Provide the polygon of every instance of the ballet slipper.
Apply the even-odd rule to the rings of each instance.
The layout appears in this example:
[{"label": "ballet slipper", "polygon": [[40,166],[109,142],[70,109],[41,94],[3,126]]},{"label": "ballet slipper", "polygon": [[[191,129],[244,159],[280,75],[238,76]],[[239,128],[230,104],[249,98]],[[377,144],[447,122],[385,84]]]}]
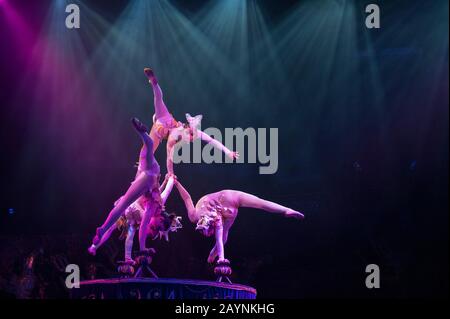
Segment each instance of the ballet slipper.
[{"label": "ballet slipper", "polygon": [[149,131],[148,127],[146,126],[136,118],[132,118],[132,120],[131,120],[134,127],[138,132],[143,133],[148,133]]},{"label": "ballet slipper", "polygon": [[92,255],[93,256],[97,255],[96,254],[96,249],[97,249],[95,245],[91,245],[88,249],[88,253]]},{"label": "ballet slipper", "polygon": [[152,85],[156,85],[157,84],[157,80],[155,75],[152,69],[150,68],[144,68],[144,72],[147,77]]},{"label": "ballet slipper", "polygon": [[97,246],[100,242],[104,232],[103,232],[101,228],[100,227],[96,229],[96,234],[92,241],[92,245]]}]

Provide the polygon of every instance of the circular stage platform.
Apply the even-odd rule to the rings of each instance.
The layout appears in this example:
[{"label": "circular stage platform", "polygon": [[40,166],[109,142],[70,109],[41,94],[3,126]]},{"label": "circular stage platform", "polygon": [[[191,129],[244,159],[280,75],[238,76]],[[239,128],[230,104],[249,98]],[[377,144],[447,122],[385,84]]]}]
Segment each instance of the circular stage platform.
[{"label": "circular stage platform", "polygon": [[71,288],[71,299],[256,299],[257,292],[254,288],[242,285],[219,282],[191,280],[173,279],[165,279],[161,278],[157,279],[149,278],[126,278],[122,279],[107,279],[84,281],[80,282],[80,288]]}]

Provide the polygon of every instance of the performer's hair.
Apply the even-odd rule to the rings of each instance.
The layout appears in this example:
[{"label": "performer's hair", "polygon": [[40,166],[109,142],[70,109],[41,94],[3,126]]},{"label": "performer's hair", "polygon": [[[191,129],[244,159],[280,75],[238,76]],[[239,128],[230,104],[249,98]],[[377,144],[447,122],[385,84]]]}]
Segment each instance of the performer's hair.
[{"label": "performer's hair", "polygon": [[[220,216],[216,213],[208,212],[203,214],[202,214],[199,220],[198,221],[195,229],[202,232],[204,235],[208,236],[212,235],[211,231],[216,225],[218,223],[221,221]],[[208,232],[208,235],[204,234]]]},{"label": "performer's hair", "polygon": [[116,225],[117,228],[121,233],[118,239],[122,240],[126,239],[128,232],[129,225],[127,219],[123,216],[122,216],[117,220]]},{"label": "performer's hair", "polygon": [[[168,213],[164,211],[156,216],[152,217],[149,227],[149,235],[154,239],[159,235],[166,233],[170,231],[176,231],[177,229],[182,227],[179,221],[182,217],[178,217],[175,213]],[[173,225],[173,223],[175,220],[177,224]],[[175,227],[174,230],[170,228]]]}]

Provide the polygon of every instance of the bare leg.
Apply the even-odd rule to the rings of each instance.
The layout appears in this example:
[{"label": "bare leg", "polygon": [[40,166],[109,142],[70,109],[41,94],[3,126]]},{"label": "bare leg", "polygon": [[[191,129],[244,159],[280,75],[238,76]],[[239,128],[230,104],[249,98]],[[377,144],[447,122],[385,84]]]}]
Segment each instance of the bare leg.
[{"label": "bare leg", "polygon": [[143,124],[136,118],[132,118],[132,123],[143,142],[143,145],[140,152],[139,157],[139,163],[137,172],[136,177],[138,177],[142,171],[148,170],[155,160],[153,152],[154,148],[154,142],[152,138],[147,134],[148,128]]},{"label": "bare leg", "polygon": [[164,102],[163,98],[163,94],[153,70],[145,67],[144,72],[153,88],[155,113],[154,116],[154,122],[159,121],[159,124],[156,125],[154,124],[150,132],[150,136],[154,142],[153,147],[153,153],[155,152],[159,145],[163,137],[161,135],[162,133],[158,131],[161,125],[165,126],[171,124],[174,120],[172,116],[169,112]]},{"label": "bare leg", "polygon": [[153,126],[152,128],[149,135],[150,135],[150,137],[153,141],[153,149],[152,151],[154,154],[159,145],[161,141],[161,139],[154,129],[153,130]]},{"label": "bare leg", "polygon": [[92,244],[97,245],[100,241],[102,236],[117,220],[124,212],[126,208],[130,205],[148,190],[149,180],[150,176],[140,173],[143,171],[148,170],[155,160],[152,152],[147,151],[153,149],[153,140],[148,136],[147,131],[148,129],[137,119],[133,119],[132,123],[138,133],[141,137],[144,143],[144,146],[141,151],[139,161],[138,174],[135,180],[128,189],[125,195],[119,200],[117,205],[112,209],[103,225],[97,229],[97,233]]},{"label": "bare leg", "polygon": [[153,162],[154,154],[160,142],[160,138],[155,135],[155,138],[151,137],[152,134],[149,135],[145,134],[145,136],[142,136],[144,143],[140,151],[138,167],[135,178],[139,176],[141,172],[147,169],[148,165],[148,163],[152,163]]},{"label": "bare leg", "polygon": [[[135,128],[140,135],[144,143],[143,147],[140,154],[140,159],[139,166],[142,171],[147,170],[145,171],[153,169],[155,177],[159,172],[159,168],[156,164],[157,170],[156,172],[153,166],[156,161],[153,152],[149,151],[153,149],[153,141],[147,133],[148,129],[137,119],[133,119],[133,124]],[[141,222],[139,233],[139,238],[140,250],[145,250],[145,246],[148,233],[148,229],[151,218],[154,214],[158,203],[154,203],[152,198],[150,199],[146,206],[143,218]],[[158,184],[156,179],[152,183]]]},{"label": "bare leg", "polygon": [[163,100],[163,94],[153,70],[146,68],[145,67],[144,72],[148,78],[152,86],[154,95],[154,100],[155,114],[156,120],[168,117],[172,117],[171,116]]},{"label": "bare leg", "polygon": [[106,231],[112,227],[117,220],[125,211],[128,206],[129,206],[141,196],[143,195],[148,188],[148,180],[149,176],[145,174],[141,174],[141,176],[132,183],[123,197],[119,201],[117,205],[111,210],[106,220],[101,227],[97,228],[97,234],[93,241],[93,245],[98,245]]},{"label": "bare leg", "polygon": [[293,217],[299,219],[303,219],[304,215],[299,212],[273,202],[262,199],[257,197],[253,195],[242,192],[236,192],[232,195],[238,197],[239,206],[244,207],[249,207],[259,209],[270,212],[282,214],[287,217]]},{"label": "bare leg", "polygon": [[101,238],[99,243],[96,245],[91,245],[88,250],[90,254],[95,256],[97,251],[99,247],[103,245],[110,237],[112,233],[116,228],[116,227],[115,223],[111,228],[109,228]]}]

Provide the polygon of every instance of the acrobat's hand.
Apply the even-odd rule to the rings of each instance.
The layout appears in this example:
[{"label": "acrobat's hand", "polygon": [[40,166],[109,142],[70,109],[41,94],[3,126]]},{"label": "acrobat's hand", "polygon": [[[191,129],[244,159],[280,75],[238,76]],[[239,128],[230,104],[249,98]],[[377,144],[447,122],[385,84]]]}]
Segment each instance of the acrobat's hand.
[{"label": "acrobat's hand", "polygon": [[229,260],[225,258],[221,259],[219,258],[217,262],[217,264],[225,263],[230,264],[230,261]]},{"label": "acrobat's hand", "polygon": [[133,267],[136,263],[133,259],[129,258],[125,258],[124,263],[126,264],[133,265]]},{"label": "acrobat's hand", "polygon": [[238,152],[231,152],[229,156],[231,159],[239,159],[239,155],[240,156]]},{"label": "acrobat's hand", "polygon": [[207,259],[207,262],[211,264],[214,263],[215,260],[217,256],[216,250],[213,247],[213,251],[212,249]]},{"label": "acrobat's hand", "polygon": [[171,173],[167,173],[165,176],[165,181],[167,181],[171,178],[175,179],[173,180],[175,181],[177,180],[177,176],[175,174]]}]

